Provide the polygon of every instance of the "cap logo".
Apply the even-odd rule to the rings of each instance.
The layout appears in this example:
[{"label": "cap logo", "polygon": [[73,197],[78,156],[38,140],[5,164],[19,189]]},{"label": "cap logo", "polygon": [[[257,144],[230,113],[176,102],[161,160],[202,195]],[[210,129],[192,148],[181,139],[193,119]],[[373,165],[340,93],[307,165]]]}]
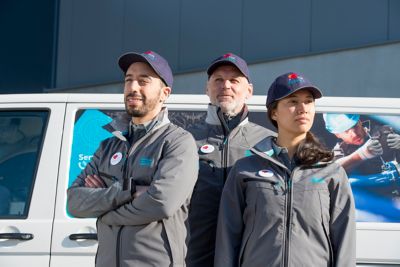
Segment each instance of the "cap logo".
[{"label": "cap logo", "polygon": [[292,73],[288,75],[288,79],[289,79],[288,81],[289,85],[293,85],[292,84],[304,82],[304,78],[300,76],[299,77],[296,73]]},{"label": "cap logo", "polygon": [[232,62],[236,62],[236,58],[232,55],[234,54],[228,53],[226,54],[225,55],[224,53],[223,58],[228,60]]},{"label": "cap logo", "polygon": [[143,53],[143,57],[144,56],[148,58],[153,61],[154,59],[155,61],[155,55],[151,52],[153,51],[147,51]]}]

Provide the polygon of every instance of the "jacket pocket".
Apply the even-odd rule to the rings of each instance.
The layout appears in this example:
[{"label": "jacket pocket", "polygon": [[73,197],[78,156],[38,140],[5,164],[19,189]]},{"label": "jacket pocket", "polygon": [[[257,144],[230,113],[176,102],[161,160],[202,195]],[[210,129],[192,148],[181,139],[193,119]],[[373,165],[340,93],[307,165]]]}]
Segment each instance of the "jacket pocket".
[{"label": "jacket pocket", "polygon": [[[334,259],[333,255],[334,255],[333,249],[330,237],[329,225],[329,221],[324,215],[325,212],[329,211],[329,202],[328,204],[324,204],[323,193],[325,191],[321,191],[320,190],[319,195],[321,210],[321,222],[324,234],[328,244],[329,248],[329,254],[330,266],[335,266]],[[328,205],[328,208],[326,208],[326,205]]]},{"label": "jacket pocket", "polygon": [[277,195],[279,191],[282,191],[283,189],[281,184],[278,180],[262,178],[245,178],[243,181],[243,182],[248,183],[255,183],[255,187],[260,188],[265,188],[273,190],[275,195]]},{"label": "jacket pocket", "polygon": [[252,219],[252,220],[251,224],[246,224],[251,228],[247,230],[246,228],[244,232],[247,235],[243,236],[240,248],[238,260],[237,264],[239,264],[236,266],[241,266],[243,258],[248,242],[254,231],[255,221],[255,216],[257,208],[257,206],[255,203],[253,211],[254,212],[254,216]]},{"label": "jacket pocket", "polygon": [[177,266],[184,265],[185,252],[185,248],[183,244],[181,243],[181,239],[182,233],[178,233],[176,229],[177,225],[176,227],[171,221],[167,219],[164,219],[161,221],[166,235],[166,238],[165,243],[168,244],[168,250],[167,248],[171,260],[172,266]]}]

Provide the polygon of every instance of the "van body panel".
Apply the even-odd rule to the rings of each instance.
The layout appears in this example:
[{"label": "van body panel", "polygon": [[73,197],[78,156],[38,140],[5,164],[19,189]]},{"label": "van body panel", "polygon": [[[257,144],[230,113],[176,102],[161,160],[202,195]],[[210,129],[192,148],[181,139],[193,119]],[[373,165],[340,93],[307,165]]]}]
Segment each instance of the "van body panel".
[{"label": "van body panel", "polygon": [[[97,247],[97,241],[93,239],[96,232],[96,218],[84,219],[71,217],[66,210],[66,191],[73,178],[71,170],[77,162],[72,158],[76,132],[79,119],[91,113],[85,111],[95,111],[112,117],[115,112],[124,112],[123,94],[33,94],[31,95],[0,95],[0,128],[2,124],[2,114],[12,111],[48,111],[48,118],[43,140],[37,153],[40,155],[32,179],[33,183],[31,192],[24,195],[31,196],[24,205],[29,208],[25,216],[18,214],[23,213],[17,198],[13,198],[10,205],[10,216],[0,216],[0,234],[11,233],[26,233],[34,235],[32,240],[14,240],[0,239],[0,266],[7,266],[69,266],[94,266],[94,259]],[[359,266],[392,266],[389,264],[400,264],[400,255],[398,247],[400,240],[400,221],[394,222],[357,222],[357,262]],[[391,115],[395,119],[400,118],[400,99],[374,98],[325,97],[316,102],[317,112],[354,113],[375,116]],[[166,104],[173,115],[173,119],[185,120],[195,123],[201,116],[195,112],[205,112],[208,104],[208,97],[204,95],[171,95]],[[266,123],[265,96],[254,96],[247,102],[252,115],[257,119],[256,123]],[[31,124],[22,129],[25,135],[38,131]],[[12,155],[1,155],[2,145],[0,141],[0,166]],[[23,171],[24,163],[16,167],[15,172]],[[90,155],[82,155],[85,160],[90,159]],[[3,175],[0,168],[0,186]],[[94,138],[89,133],[88,138]],[[322,114],[318,114],[320,120]]]}]

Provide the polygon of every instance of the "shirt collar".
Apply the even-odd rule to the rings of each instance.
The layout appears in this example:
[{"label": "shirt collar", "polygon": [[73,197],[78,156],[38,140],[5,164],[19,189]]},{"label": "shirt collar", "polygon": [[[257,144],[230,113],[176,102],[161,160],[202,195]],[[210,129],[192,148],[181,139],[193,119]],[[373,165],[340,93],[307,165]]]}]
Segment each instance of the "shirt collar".
[{"label": "shirt collar", "polygon": [[287,148],[283,147],[280,147],[276,142],[277,139],[274,137],[272,140],[272,149],[273,147],[275,157],[286,166],[289,170],[293,170],[297,165],[296,160],[296,156],[292,156],[294,157],[291,159],[289,157]]}]

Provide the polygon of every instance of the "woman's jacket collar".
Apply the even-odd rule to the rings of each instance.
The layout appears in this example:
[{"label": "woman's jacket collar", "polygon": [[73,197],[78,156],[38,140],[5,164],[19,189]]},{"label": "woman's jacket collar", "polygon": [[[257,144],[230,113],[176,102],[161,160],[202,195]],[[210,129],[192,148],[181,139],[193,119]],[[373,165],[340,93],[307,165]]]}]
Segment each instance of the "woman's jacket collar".
[{"label": "woman's jacket collar", "polygon": [[[254,147],[250,149],[252,153],[253,153],[266,159],[276,164],[289,171],[290,170],[273,155],[275,155],[275,151],[273,147],[273,143],[276,138],[277,137],[272,136],[268,136],[268,137],[262,140],[254,146]],[[318,162],[309,167],[324,165],[331,163],[332,162]]]}]

